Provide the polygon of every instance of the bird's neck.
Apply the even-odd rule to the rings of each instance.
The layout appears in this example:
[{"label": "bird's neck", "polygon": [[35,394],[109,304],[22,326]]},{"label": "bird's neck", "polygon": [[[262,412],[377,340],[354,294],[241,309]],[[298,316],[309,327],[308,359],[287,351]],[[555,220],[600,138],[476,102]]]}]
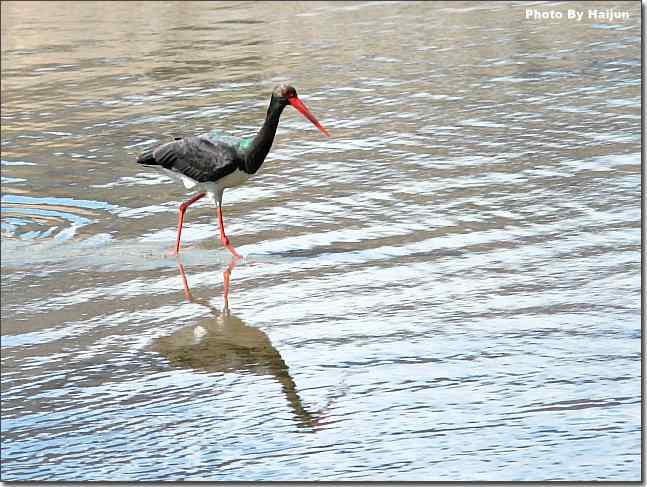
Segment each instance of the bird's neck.
[{"label": "bird's neck", "polygon": [[281,114],[285,106],[272,99],[268,108],[266,117],[263,125],[257,134],[254,138],[246,151],[245,158],[245,171],[253,175],[260,168],[271,148],[276,132]]}]

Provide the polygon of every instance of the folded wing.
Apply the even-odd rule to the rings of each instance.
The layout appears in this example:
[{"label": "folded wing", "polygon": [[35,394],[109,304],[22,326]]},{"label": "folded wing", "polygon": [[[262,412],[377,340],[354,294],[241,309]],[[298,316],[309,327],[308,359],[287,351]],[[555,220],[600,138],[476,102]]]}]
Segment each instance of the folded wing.
[{"label": "folded wing", "polygon": [[183,175],[199,183],[206,182],[214,182],[235,171],[239,167],[240,158],[235,148],[223,142],[214,142],[203,136],[192,136],[176,140],[151,149],[141,154],[136,162],[141,164],[153,166],[160,166]]}]

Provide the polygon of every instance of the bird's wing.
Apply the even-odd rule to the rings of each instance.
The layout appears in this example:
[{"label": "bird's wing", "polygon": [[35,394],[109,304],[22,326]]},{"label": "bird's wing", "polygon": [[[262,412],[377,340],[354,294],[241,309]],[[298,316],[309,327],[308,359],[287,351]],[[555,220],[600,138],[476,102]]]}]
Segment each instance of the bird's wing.
[{"label": "bird's wing", "polygon": [[213,142],[206,137],[190,136],[164,144],[153,150],[152,154],[155,160],[155,164],[184,175],[198,182],[204,182],[215,181],[235,171],[239,164],[239,158],[235,148],[223,142]]}]

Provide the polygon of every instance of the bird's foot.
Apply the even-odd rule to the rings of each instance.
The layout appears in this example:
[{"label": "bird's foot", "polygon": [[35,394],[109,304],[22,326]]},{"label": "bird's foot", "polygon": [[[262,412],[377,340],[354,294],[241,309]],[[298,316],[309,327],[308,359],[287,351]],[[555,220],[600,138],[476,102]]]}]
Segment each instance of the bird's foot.
[{"label": "bird's foot", "polygon": [[233,246],[229,245],[225,245],[225,246],[235,260],[241,259],[241,255],[235,250]]},{"label": "bird's foot", "polygon": [[229,238],[225,235],[221,235],[220,240],[222,244],[230,253],[235,259],[240,259],[241,257],[240,255],[234,248],[231,244]]},{"label": "bird's foot", "polygon": [[175,249],[171,249],[167,251],[164,254],[165,257],[177,257],[179,256],[179,252]]}]

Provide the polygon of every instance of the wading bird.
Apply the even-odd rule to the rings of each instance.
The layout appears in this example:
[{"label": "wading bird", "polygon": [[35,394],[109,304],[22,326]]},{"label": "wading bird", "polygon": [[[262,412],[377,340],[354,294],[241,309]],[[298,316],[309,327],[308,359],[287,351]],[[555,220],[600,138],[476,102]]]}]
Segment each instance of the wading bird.
[{"label": "wading bird", "polygon": [[215,131],[199,136],[184,137],[149,149],[139,155],[137,162],[146,166],[153,166],[175,179],[183,183],[187,189],[195,188],[200,191],[191,198],[180,205],[175,255],[179,253],[181,234],[185,212],[190,205],[207,195],[212,204],[217,204],[217,211],[221,242],[234,257],[240,257],[226,236],[222,216],[222,200],[224,189],[244,184],[249,177],[258,171],[265,159],[272,145],[281,114],[288,104],[292,106],[315,125],[323,133],[329,138],[329,134],[298,97],[294,87],[287,85],[279,85],[273,91],[263,126],[254,137],[240,138],[223,135]]}]

